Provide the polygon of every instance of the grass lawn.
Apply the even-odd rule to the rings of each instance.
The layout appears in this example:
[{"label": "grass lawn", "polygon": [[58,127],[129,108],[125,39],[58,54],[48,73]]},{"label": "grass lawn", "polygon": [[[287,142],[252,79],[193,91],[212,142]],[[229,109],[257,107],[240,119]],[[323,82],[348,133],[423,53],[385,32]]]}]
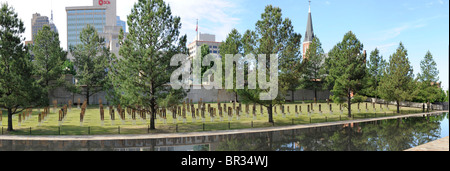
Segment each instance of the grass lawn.
[{"label": "grass lawn", "polygon": [[[75,107],[69,112],[60,127],[59,123],[57,110],[54,114],[51,107],[50,113],[44,121],[39,125],[38,120],[38,110],[34,109],[33,114],[19,125],[18,120],[18,115],[13,115],[13,124],[14,132],[7,132],[7,114],[5,110],[3,112],[2,123],[0,127],[2,127],[3,134],[18,135],[30,135],[30,127],[31,129],[31,135],[96,135],[121,134],[136,134],[159,133],[190,132],[195,132],[221,130],[281,126],[325,122],[329,122],[343,120],[349,120],[346,108],[343,108],[342,115],[339,109],[339,105],[332,104],[333,114],[330,113],[329,107],[326,103],[322,103],[314,104],[314,112],[309,115],[307,113],[307,104],[286,104],[285,109],[287,113],[287,105],[290,109],[290,114],[282,115],[279,106],[277,106],[277,114],[273,114],[275,125],[268,123],[268,118],[267,109],[263,107],[263,115],[261,115],[259,105],[256,106],[256,120],[251,113],[252,104],[250,107],[250,113],[247,118],[245,111],[245,105],[242,105],[243,110],[238,121],[235,114],[230,123],[228,116],[225,111],[221,122],[219,115],[212,121],[207,111],[205,114],[204,123],[201,118],[197,117],[195,121],[191,118],[191,114],[187,113],[186,121],[179,117],[174,121],[170,112],[167,113],[167,119],[164,124],[164,119],[157,117],[156,122],[156,130],[148,130],[149,124],[149,119],[143,121],[137,114],[135,122],[131,119],[131,115],[126,114],[126,119],[122,121],[116,111],[115,122],[110,119],[109,111],[105,108],[105,119],[103,123],[100,118],[100,111],[98,105],[88,106],[83,123],[80,125],[80,114],[81,110]],[[357,104],[352,104],[352,113],[355,118],[393,116],[397,106],[389,105],[389,111],[384,104],[382,110],[377,103],[375,112],[371,103],[368,104],[368,110],[365,109],[366,103],[360,103],[360,113],[357,108]],[[401,110],[406,113],[417,112],[421,112],[421,109],[414,108],[402,107]],[[295,105],[301,106],[303,112],[296,117],[295,111]],[[319,104],[321,104],[322,114],[319,113]],[[217,104],[211,104],[211,107],[217,108]],[[232,107],[232,103],[228,103],[226,107]]]}]

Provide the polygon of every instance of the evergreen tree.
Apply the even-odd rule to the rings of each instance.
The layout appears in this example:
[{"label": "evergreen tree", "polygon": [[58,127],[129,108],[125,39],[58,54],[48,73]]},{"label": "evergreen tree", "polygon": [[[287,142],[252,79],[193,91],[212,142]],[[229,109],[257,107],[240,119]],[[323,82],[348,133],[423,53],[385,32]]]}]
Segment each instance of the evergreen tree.
[{"label": "evergreen tree", "polygon": [[71,46],[69,49],[74,58],[74,66],[76,67],[77,73],[75,77],[78,80],[76,86],[76,92],[85,96],[88,105],[89,103],[89,97],[99,92],[104,90],[104,87],[107,81],[107,71],[108,63],[111,57],[109,50],[105,44],[105,39],[100,37],[97,31],[93,26],[87,25],[80,34],[80,39],[81,43],[76,46]]},{"label": "evergreen tree", "polygon": [[41,102],[41,97],[43,97],[43,92],[37,82],[33,77],[33,67],[31,62],[32,60],[31,55],[28,54],[28,50],[23,43],[25,39],[21,36],[25,31],[24,24],[19,18],[17,13],[15,13],[14,9],[7,4],[2,3],[0,13],[0,108],[3,108],[7,110],[8,124],[7,131],[14,131],[13,127],[12,118],[13,115],[23,112],[27,108]]},{"label": "evergreen tree", "polygon": [[[56,88],[64,84],[65,79],[65,75],[63,75],[63,68],[60,66],[65,63],[67,54],[60,46],[59,35],[51,30],[50,26],[44,25],[41,31],[40,29],[35,37],[34,44],[32,47],[32,52],[34,56],[34,75],[39,77],[38,83],[44,88],[47,94]],[[45,105],[49,105],[48,99]]]},{"label": "evergreen tree", "polygon": [[408,55],[407,51],[401,42],[399,46],[394,54],[390,56],[389,62],[386,66],[383,76],[380,82],[379,91],[381,97],[386,100],[391,101],[396,101],[397,105],[397,113],[400,113],[400,101],[411,100],[414,96],[415,82],[414,80],[413,69],[409,62]]},{"label": "evergreen tree", "polygon": [[376,49],[370,53],[370,58],[368,62],[367,63],[367,68],[365,80],[365,84],[364,88],[362,92],[364,95],[377,98],[379,96],[378,93],[378,89],[379,83],[383,74],[383,71],[386,64],[385,65],[386,61],[383,58],[383,56],[380,56],[379,51],[376,47]]},{"label": "evergreen tree", "polygon": [[430,103],[434,102],[438,100],[440,96],[441,88],[437,85],[441,84],[439,82],[439,71],[438,71],[436,62],[434,60],[432,55],[430,51],[428,51],[423,59],[420,64],[421,71],[422,72],[418,74],[417,78],[419,82],[417,88],[418,86],[418,95],[415,97],[422,102]]},{"label": "evergreen tree", "polygon": [[294,102],[296,97],[294,96],[295,92],[299,87],[301,83],[300,79],[304,70],[305,63],[302,63],[302,59],[301,42],[302,36],[297,33],[293,33],[290,37],[284,49],[280,54],[281,58],[280,63],[281,74],[279,79],[282,86],[287,88],[287,90],[291,92],[291,101]]},{"label": "evergreen tree", "polygon": [[343,105],[348,108],[348,116],[351,117],[351,100],[353,94],[357,94],[360,90],[362,86],[362,80],[365,75],[366,67],[365,63],[366,57],[362,55],[363,45],[351,31],[346,34],[341,42],[334,46],[334,48],[330,51],[329,56],[329,64],[328,66],[329,74],[326,79],[329,82],[333,82],[333,88],[331,91],[333,94],[332,98],[334,102],[341,103],[346,102],[348,103]]},{"label": "evergreen tree", "polygon": [[[237,91],[239,95],[244,103],[256,103],[267,107],[269,117],[268,122],[274,123],[272,109],[277,105],[284,103],[287,91],[290,87],[289,82],[285,82],[288,69],[287,64],[295,61],[299,63],[300,56],[296,56],[293,54],[299,54],[300,48],[299,49],[300,43],[301,35],[294,32],[291,20],[288,18],[283,19],[280,8],[270,5],[265,7],[265,12],[261,14],[261,20],[257,21],[255,31],[247,31],[243,38],[244,45],[244,54],[254,54],[258,59],[258,81],[256,89],[240,89]],[[270,78],[270,72],[277,74],[275,77],[279,75],[281,79]],[[262,97],[266,95],[270,96],[272,100],[266,100]],[[261,66],[262,61],[259,60],[265,59],[266,63]],[[291,64],[290,68],[298,68]],[[278,93],[276,97],[272,93],[274,92]],[[275,56],[277,60],[271,61]],[[267,82],[265,86],[261,82]],[[265,74],[261,70],[265,70]],[[265,75],[265,78],[261,77]]]},{"label": "evergreen tree", "polygon": [[317,98],[317,91],[323,89],[325,80],[325,72],[326,74],[325,67],[325,57],[320,40],[316,37],[315,36],[307,51],[306,52],[306,59],[304,62],[304,73],[302,74],[301,83],[301,88],[312,90],[314,91],[314,96],[316,100]]},{"label": "evergreen tree", "polygon": [[175,90],[168,86],[172,72],[177,68],[170,66],[171,59],[175,54],[182,53],[187,54],[186,36],[179,37],[179,29],[181,29],[181,23],[179,17],[172,16],[171,8],[162,0],[139,0],[134,6],[128,18],[129,33],[124,40],[123,34],[120,36],[121,46],[119,53],[122,57],[114,65],[114,77],[113,81],[115,84],[114,91],[120,95],[120,103],[126,106],[134,108],[136,106],[149,109],[151,113],[150,122],[150,129],[155,129],[155,124],[156,112],[159,106],[158,102],[165,103],[179,103],[186,95],[183,89]]},{"label": "evergreen tree", "polygon": [[[204,59],[206,55],[210,54],[210,49],[208,45],[207,44],[203,44],[202,46],[201,44],[200,51],[201,58],[199,59],[203,62]],[[201,75],[202,77],[205,73],[210,67],[206,66],[202,66],[201,69]]]},{"label": "evergreen tree", "polygon": [[[233,55],[242,54],[243,50],[243,44],[241,41],[242,37],[240,33],[236,29],[232,29],[232,30],[228,35],[226,39],[219,47],[220,51],[220,55],[222,56],[223,80],[224,83],[225,81],[225,64],[226,54],[231,54]],[[235,101],[238,101],[238,98],[236,86],[233,87],[235,88],[231,89],[227,89],[227,92],[231,92],[235,94]],[[233,63],[233,75],[237,74],[236,73],[236,64]],[[236,79],[233,79],[233,85],[237,85],[236,84]]]}]

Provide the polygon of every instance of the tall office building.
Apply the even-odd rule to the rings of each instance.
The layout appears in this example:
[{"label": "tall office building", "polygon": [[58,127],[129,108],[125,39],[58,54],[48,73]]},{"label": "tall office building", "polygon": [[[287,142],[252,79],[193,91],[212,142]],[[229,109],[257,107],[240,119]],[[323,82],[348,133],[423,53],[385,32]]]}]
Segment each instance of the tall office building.
[{"label": "tall office building", "polygon": [[119,15],[118,17],[117,15],[117,26],[123,27],[122,28],[125,33],[126,31],[126,21],[121,20]]},{"label": "tall office building", "polygon": [[55,25],[52,20],[53,20],[52,18],[50,19],[46,16],[40,16],[42,15],[38,13],[34,13],[32,19],[31,18],[32,36],[32,41],[28,43],[30,43],[34,42],[35,38],[36,34],[37,36],[38,31],[42,29],[44,25],[46,25],[50,26],[51,30],[55,32],[59,32],[58,31]]},{"label": "tall office building", "polygon": [[220,55],[220,52],[219,47],[221,44],[221,42],[216,42],[216,38],[215,35],[209,34],[205,34],[199,33],[196,37],[193,42],[188,45],[189,52],[190,54],[190,58],[193,58],[196,54],[198,49],[204,44],[208,45],[209,46],[210,54],[213,54]]},{"label": "tall office building", "polygon": [[[66,7],[67,17],[67,50],[71,46],[75,46],[81,43],[80,40],[80,33],[88,24],[96,28],[98,32],[101,37],[105,38],[106,43],[105,43],[112,53],[115,53],[118,57],[119,46],[118,39],[119,31],[122,26],[118,26],[116,11],[116,7],[117,5],[116,0],[93,0],[93,6],[88,6]],[[74,59],[70,53],[68,56],[69,59]]]}]

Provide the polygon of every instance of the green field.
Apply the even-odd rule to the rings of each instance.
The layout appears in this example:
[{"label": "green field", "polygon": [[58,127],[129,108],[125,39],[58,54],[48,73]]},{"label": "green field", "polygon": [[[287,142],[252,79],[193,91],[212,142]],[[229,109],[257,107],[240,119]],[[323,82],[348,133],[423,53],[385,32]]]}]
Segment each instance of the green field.
[{"label": "green field", "polygon": [[[247,118],[245,111],[245,105],[242,105],[243,110],[238,121],[235,114],[230,123],[227,113],[224,112],[222,122],[218,116],[212,121],[207,111],[205,114],[204,123],[201,118],[197,117],[195,123],[189,112],[185,122],[180,116],[174,121],[171,113],[167,113],[167,118],[166,123],[158,116],[156,120],[156,130],[148,130],[149,124],[149,119],[143,121],[136,113],[136,121],[131,120],[131,115],[126,114],[126,119],[122,121],[116,111],[115,121],[111,121],[108,109],[105,108],[105,119],[103,123],[100,118],[100,111],[98,105],[88,106],[84,119],[84,123],[80,124],[80,114],[81,110],[75,107],[69,112],[61,125],[58,120],[58,113],[53,113],[53,108],[50,109],[50,113],[46,119],[39,125],[38,120],[38,110],[34,109],[32,115],[19,124],[18,114],[13,116],[13,124],[14,132],[7,132],[7,116],[6,111],[3,111],[2,124],[2,134],[19,135],[96,135],[121,134],[136,134],[159,133],[190,132],[195,132],[221,130],[281,126],[325,122],[329,122],[343,120],[349,120],[346,108],[343,108],[342,115],[339,109],[339,105],[332,104],[333,114],[330,113],[329,106],[325,103],[320,103],[314,105],[315,112],[309,115],[306,113],[308,104],[286,104],[285,109],[287,114],[287,105],[290,109],[290,114],[282,115],[279,106],[277,106],[277,114],[273,114],[275,124],[268,123],[268,118],[267,109],[263,108],[263,115],[261,115],[259,105],[256,106],[256,120],[251,113],[252,105],[250,105],[250,113]],[[390,116],[395,115],[396,106],[389,105],[389,111],[384,104],[382,110],[377,103],[375,112],[371,104],[368,104],[368,112],[365,108],[365,103],[361,103],[359,113],[356,104],[352,105],[352,113],[354,118],[377,117]],[[402,113],[410,113],[421,112],[421,109],[414,108],[402,107]],[[296,117],[295,112],[295,105],[301,106],[303,112]],[[322,114],[319,113],[319,104],[322,106]],[[217,108],[217,104],[211,104],[211,107]],[[226,107],[232,107],[232,103],[228,103]],[[195,104],[196,109],[198,104]]]}]

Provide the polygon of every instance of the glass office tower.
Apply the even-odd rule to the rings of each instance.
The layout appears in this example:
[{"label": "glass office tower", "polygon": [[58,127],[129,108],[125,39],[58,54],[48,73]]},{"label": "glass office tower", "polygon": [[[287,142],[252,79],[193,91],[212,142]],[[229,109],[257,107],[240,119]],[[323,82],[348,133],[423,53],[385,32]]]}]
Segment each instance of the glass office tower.
[{"label": "glass office tower", "polygon": [[[118,23],[116,11],[116,7],[117,5],[116,0],[93,0],[93,6],[88,6],[66,7],[67,17],[67,50],[71,46],[75,46],[81,43],[79,38],[81,32],[88,24],[95,27],[101,37],[105,38],[105,45],[109,48],[112,53],[116,54],[116,56],[120,57],[118,54],[119,48],[118,37],[120,29],[124,26],[118,26]],[[67,57],[72,60],[73,58],[70,52]]]},{"label": "glass office tower", "polygon": [[79,37],[81,32],[83,28],[85,28],[88,24],[95,27],[99,33],[103,33],[103,30],[106,25],[106,9],[73,9],[67,11],[67,25],[68,43],[68,47],[73,46],[75,46],[80,43]]}]

